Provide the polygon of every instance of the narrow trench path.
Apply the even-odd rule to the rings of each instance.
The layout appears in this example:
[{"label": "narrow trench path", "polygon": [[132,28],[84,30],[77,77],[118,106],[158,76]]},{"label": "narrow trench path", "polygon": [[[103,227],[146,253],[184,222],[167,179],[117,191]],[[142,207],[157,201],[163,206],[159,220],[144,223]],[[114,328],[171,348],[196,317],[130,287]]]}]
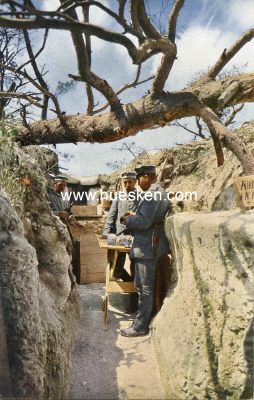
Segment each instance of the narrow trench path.
[{"label": "narrow trench path", "polygon": [[70,394],[70,399],[127,399],[131,400],[138,399],[164,399],[158,368],[156,362],[150,335],[137,338],[125,338],[120,335],[119,328],[128,327],[131,323],[130,315],[124,313],[129,304],[129,294],[110,294],[109,324],[106,330],[104,325],[101,307],[103,292],[103,284],[79,285],[81,300],[81,317],[78,335],[73,351],[70,378],[71,385]]}]

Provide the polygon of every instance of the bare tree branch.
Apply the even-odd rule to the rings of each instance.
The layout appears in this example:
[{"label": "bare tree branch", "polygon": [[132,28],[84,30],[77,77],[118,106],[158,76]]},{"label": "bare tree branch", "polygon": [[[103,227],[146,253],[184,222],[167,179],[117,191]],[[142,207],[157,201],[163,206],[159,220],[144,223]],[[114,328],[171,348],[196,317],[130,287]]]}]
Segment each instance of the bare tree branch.
[{"label": "bare tree branch", "polygon": [[[87,112],[88,115],[93,115],[94,105],[94,98],[92,88],[87,82],[86,86],[87,98],[88,99]],[[92,52],[91,49],[91,39],[90,34],[86,33],[85,36],[87,55],[89,68],[91,69]],[[89,23],[89,9],[90,8],[82,6],[84,21],[85,22]]]},{"label": "bare tree branch", "polygon": [[224,67],[239,51],[244,45],[253,39],[254,35],[254,29],[250,29],[250,30],[244,33],[228,50],[224,49],[219,59],[215,64],[215,65],[211,67],[206,75],[207,78],[211,79],[215,79],[215,78]]},{"label": "bare tree branch", "polygon": [[[141,68],[141,64],[139,67],[138,65],[137,73],[135,78],[134,81],[123,86],[115,92],[118,95],[125,91],[126,90],[139,85],[145,83],[154,78],[154,76],[151,76],[143,80],[139,81],[139,79]],[[96,114],[105,110],[109,105],[109,103],[106,103],[98,109],[94,111],[94,114]]]},{"label": "bare tree branch", "polygon": [[34,98],[30,95],[22,93],[14,92],[0,92],[0,98],[21,98],[26,100],[35,106],[41,108],[43,108],[43,104],[42,104],[38,102],[38,98]]},{"label": "bare tree branch", "polygon": [[16,73],[23,77],[33,84],[40,92],[52,99],[53,102],[55,106],[55,111],[57,114],[59,119],[62,121],[62,113],[58,102],[56,97],[51,93],[46,90],[46,89],[36,82],[33,78],[28,75],[26,71],[24,71],[24,72],[4,64],[0,63],[0,67],[5,69]]},{"label": "bare tree branch", "polygon": [[222,155],[218,143],[222,142],[228,149],[232,151],[239,160],[244,168],[244,172],[248,175],[254,174],[254,168],[253,157],[252,153],[237,136],[232,133],[220,120],[216,114],[208,107],[201,107],[199,114],[204,121],[207,125],[212,135],[213,139],[216,138],[216,148],[217,158],[219,155],[219,162]]},{"label": "bare tree branch", "polygon": [[50,30],[46,29],[44,35],[44,37],[42,45],[38,51],[34,54],[33,58],[26,61],[26,62],[19,66],[19,68],[20,70],[24,68],[27,65],[33,61],[36,60],[37,57],[41,54],[45,47],[48,35],[48,31]]},{"label": "bare tree branch", "polygon": [[176,29],[177,19],[181,9],[184,5],[185,0],[175,0],[174,4],[172,8],[169,16],[168,27],[168,36],[169,40],[173,43],[175,43]]},{"label": "bare tree branch", "polygon": [[[81,1],[76,1],[72,4],[67,7],[59,7],[58,11],[59,10],[62,9],[62,12],[67,14],[78,7],[87,8],[85,9],[92,7],[90,6],[95,6],[99,8],[104,11],[113,18],[124,28],[125,32],[128,32],[134,35],[139,37],[140,35],[129,25],[127,23],[123,16],[115,13],[109,8],[105,6],[101,3],[98,1],[92,1],[94,0],[88,1],[85,0]],[[143,37],[142,34],[141,37]]]},{"label": "bare tree branch", "polygon": [[196,116],[195,119],[199,134],[198,132],[198,134],[201,138],[205,138],[205,135],[203,133],[203,128],[200,122],[200,117]]},{"label": "bare tree branch", "polygon": [[133,1],[138,3],[138,19],[141,27],[144,32],[148,38],[158,39],[162,38],[160,34],[153,25],[150,21],[147,15],[145,8],[144,0],[133,0]]},{"label": "bare tree branch", "polygon": [[124,19],[125,5],[126,7],[127,0],[118,0],[119,5],[118,6],[118,14],[121,19]]},{"label": "bare tree branch", "polygon": [[[0,63],[15,68],[17,67],[17,58],[23,50],[23,44],[21,32],[12,29],[0,28]],[[18,74],[13,71],[8,71],[4,68],[0,67],[0,92],[19,92],[19,89],[27,84]],[[11,104],[11,98],[3,98],[3,96],[0,100],[0,118],[6,118],[6,110]]]},{"label": "bare tree branch", "polygon": [[164,54],[162,58],[161,62],[156,74],[155,78],[153,82],[152,89],[153,93],[160,93],[163,89],[165,85],[167,79],[171,70],[173,65],[176,58],[176,47],[174,56],[170,51],[170,54]]},{"label": "bare tree branch", "polygon": [[243,109],[244,105],[245,104],[240,104],[239,107],[233,107],[233,111],[232,112],[224,122],[225,127],[226,126],[229,126],[230,124],[234,122],[235,121],[233,121],[237,113],[241,111]]},{"label": "bare tree branch", "polygon": [[102,28],[96,25],[80,22],[71,18],[64,20],[50,18],[44,18],[40,15],[62,16],[60,17],[67,18],[66,14],[51,12],[37,12],[38,16],[24,19],[20,18],[19,19],[0,17],[0,26],[18,29],[26,29],[30,30],[37,29],[54,29],[88,33],[104,40],[122,45],[126,48],[134,64],[138,64],[148,59],[153,55],[161,52],[164,53],[171,48],[172,54],[175,53],[174,48],[164,37],[157,40],[148,38],[143,42],[141,46],[137,49],[131,40],[122,34]]},{"label": "bare tree branch", "polygon": [[188,128],[187,124],[182,124],[177,120],[173,123],[170,124],[170,126],[175,126],[180,127],[188,132],[200,137],[203,139],[205,138],[205,136],[202,132],[202,127],[199,122],[198,120],[197,122],[198,117],[196,117],[196,123],[199,128],[199,130],[198,132],[193,130],[189,128]]},{"label": "bare tree branch", "polygon": [[[114,141],[135,134],[141,130],[158,126],[163,126],[174,120],[192,116],[196,117],[199,134],[203,135],[199,117],[207,124],[212,136],[219,166],[223,164],[224,158],[222,145],[231,150],[242,163],[245,173],[254,173],[254,162],[252,154],[241,141],[221,122],[216,113],[229,106],[254,100],[254,74],[247,74],[215,80],[216,76],[240,49],[254,37],[254,29],[249,30],[228,49],[224,51],[220,58],[206,75],[178,93],[167,93],[162,90],[172,68],[177,52],[175,43],[177,19],[180,11],[184,4],[184,0],[175,0],[169,16],[167,37],[160,34],[152,23],[146,11],[145,0],[131,0],[131,24],[124,18],[127,0],[118,0],[118,14],[109,6],[105,6],[99,1],[60,0],[62,7],[55,11],[42,11],[35,9],[30,0],[23,1],[24,5],[10,0],[3,3],[19,10],[8,13],[5,8],[0,15],[0,25],[17,29],[52,29],[65,30],[71,33],[77,57],[79,76],[71,76],[75,79],[82,80],[87,84],[88,106],[88,113],[92,114],[94,106],[92,87],[102,93],[108,103],[94,112],[100,112],[110,105],[112,111],[100,115],[79,115],[63,117],[57,102],[56,107],[59,119],[48,121],[39,121],[19,129],[18,139],[23,143],[61,143],[82,141],[95,142],[105,142]],[[132,83],[125,85],[116,92],[106,81],[91,71],[91,49],[90,36],[95,36],[105,41],[118,44],[126,48],[133,63],[139,66],[136,77]],[[152,91],[138,100],[123,106],[118,96],[122,91],[140,84],[140,64],[159,52],[163,55],[152,86]],[[98,7],[117,21],[124,29],[123,34],[89,23],[88,12],[90,6]],[[85,21],[78,21],[76,7],[82,7]],[[138,47],[125,33],[133,33],[139,40]],[[34,94],[18,94],[18,96],[29,96],[35,101]],[[42,86],[35,80],[35,86]],[[41,88],[41,92],[45,94],[45,88]]]},{"label": "bare tree branch", "polygon": [[[155,126],[164,126],[170,122],[180,118],[200,115],[200,103],[204,104],[215,109],[218,97],[232,81],[232,79],[236,79],[241,83],[239,103],[247,101],[254,101],[254,74],[242,75],[232,78],[224,78],[220,81],[211,81],[200,83],[199,88],[190,86],[181,92],[175,93],[162,93],[158,96],[148,95],[122,107],[126,116],[126,123],[127,131],[122,129],[118,121],[111,112],[100,115],[92,116],[78,115],[65,117],[67,127],[65,130],[58,120],[39,121],[30,125],[30,131],[22,129],[20,130],[19,137],[22,142],[34,144],[39,143],[66,143],[74,141],[89,142],[109,142],[133,135],[145,129],[150,129]],[[252,87],[252,94],[249,93],[248,87]],[[232,104],[237,104],[238,99],[234,99]]]},{"label": "bare tree branch", "polygon": [[[8,28],[21,29],[33,30],[34,29],[45,29],[70,30],[82,32],[89,33],[109,42],[114,42],[124,46],[128,51],[131,57],[136,63],[139,58],[137,53],[137,49],[130,39],[119,33],[108,30],[96,25],[85,23],[80,22],[71,18],[66,20],[66,15],[61,13],[51,12],[43,12],[37,10],[36,12],[37,16],[28,18],[15,18],[17,19],[12,18],[0,17],[0,26]],[[60,16],[65,19],[65,20],[56,19],[52,17],[58,17]],[[27,13],[24,15],[31,16],[35,13]],[[49,15],[53,18],[43,18],[43,16],[49,16]]]},{"label": "bare tree branch", "polygon": [[[111,87],[106,80],[102,79],[90,70],[89,62],[89,58],[87,53],[87,49],[81,32],[71,28],[71,34],[77,57],[78,68],[81,80],[85,82],[96,89],[105,96],[111,107],[111,110],[117,112],[119,119],[123,125],[125,119],[120,101],[114,91]],[[78,18],[77,14],[75,10],[71,10],[69,13],[73,21],[76,21]],[[89,30],[85,31],[85,33],[90,34]],[[89,25],[87,22],[83,24]]]},{"label": "bare tree branch", "polygon": [[36,58],[33,52],[32,46],[30,40],[28,32],[25,29],[23,32],[28,54],[30,58],[30,61],[34,71],[36,77],[41,86],[44,90],[44,100],[43,101],[44,107],[42,111],[41,118],[46,120],[47,116],[47,112],[49,100],[49,97],[45,92],[49,92],[48,87],[39,70],[36,62]]},{"label": "bare tree branch", "polygon": [[[4,110],[8,103],[9,97],[4,98],[0,98],[0,118],[1,120],[4,116]],[[7,91],[8,92],[15,92],[15,90],[17,90],[15,82],[12,82],[10,86]],[[1,90],[3,93],[3,88],[1,84]]]},{"label": "bare tree branch", "polygon": [[232,82],[230,86],[226,88],[225,92],[222,93],[218,100],[217,105],[217,109],[218,111],[225,108],[226,105],[230,102],[232,98],[234,98],[239,89],[239,83],[236,81],[232,81]]},{"label": "bare tree branch", "polygon": [[28,129],[29,129],[29,125],[27,121],[27,114],[26,105],[22,104],[21,105],[20,115],[21,117],[23,122],[23,126],[27,128]]},{"label": "bare tree branch", "polygon": [[135,32],[137,32],[138,35],[144,39],[144,38],[140,24],[138,14],[139,13],[138,6],[138,1],[136,0],[131,0],[130,5],[131,6],[130,10],[131,16],[132,26]]},{"label": "bare tree branch", "polygon": [[[177,51],[176,46],[172,46],[175,42],[175,37],[177,18],[181,9],[184,4],[184,0],[176,0],[173,6],[169,17],[168,32],[168,38],[171,44],[169,48],[168,52],[165,52],[162,58],[161,63],[157,71],[153,84],[152,89],[153,93],[158,93],[162,91],[173,65],[176,58]],[[174,52],[171,51],[174,47]]]},{"label": "bare tree branch", "polygon": [[7,4],[12,5],[21,9],[24,9],[24,5],[21,4],[16,1],[12,0],[6,0],[8,1],[4,0],[1,0],[1,4],[4,5],[2,4]]}]

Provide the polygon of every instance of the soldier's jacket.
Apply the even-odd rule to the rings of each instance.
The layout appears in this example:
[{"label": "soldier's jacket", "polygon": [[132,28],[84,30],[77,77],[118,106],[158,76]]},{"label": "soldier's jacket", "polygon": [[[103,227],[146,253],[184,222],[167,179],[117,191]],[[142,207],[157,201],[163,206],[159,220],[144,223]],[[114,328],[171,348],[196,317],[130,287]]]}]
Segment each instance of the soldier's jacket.
[{"label": "soldier's jacket", "polygon": [[[134,239],[130,255],[131,258],[138,258],[149,259],[162,256],[169,253],[169,244],[164,231],[164,219],[170,208],[170,204],[165,191],[159,184],[155,183],[144,193],[151,192],[152,196],[152,200],[144,199],[140,202],[135,216],[130,216],[127,218],[126,227],[132,232]],[[153,243],[153,237],[155,233],[158,239],[157,245],[155,250]],[[154,192],[161,192],[161,201],[158,196],[154,198],[153,197]]]},{"label": "soldier's jacket", "polygon": [[110,233],[114,233],[117,235],[124,234],[122,233],[127,233],[126,230],[126,226],[120,223],[120,219],[125,213],[129,211],[136,212],[138,207],[139,201],[137,197],[136,198],[137,193],[136,189],[131,193],[135,193],[135,199],[131,200],[126,198],[125,200],[121,200],[120,198],[115,199],[112,203],[106,221],[103,232],[103,235],[107,235]]},{"label": "soldier's jacket", "polygon": [[70,205],[69,201],[62,198],[61,194],[60,194],[56,192],[52,189],[50,188],[48,191],[48,195],[50,202],[50,206],[53,212],[65,211],[66,210],[70,207]]}]

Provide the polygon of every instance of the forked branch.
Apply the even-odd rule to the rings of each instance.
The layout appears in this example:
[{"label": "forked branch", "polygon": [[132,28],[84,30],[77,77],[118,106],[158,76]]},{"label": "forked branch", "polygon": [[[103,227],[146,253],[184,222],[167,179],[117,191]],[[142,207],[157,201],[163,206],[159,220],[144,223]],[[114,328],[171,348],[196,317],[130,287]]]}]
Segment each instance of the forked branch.
[{"label": "forked branch", "polygon": [[216,114],[208,107],[202,107],[199,111],[199,115],[204,121],[207,125],[210,131],[213,138],[216,138],[214,142],[215,144],[215,148],[218,160],[218,165],[223,165],[219,163],[222,159],[223,155],[220,143],[221,143],[227,148],[232,151],[242,164],[245,174],[249,175],[254,174],[254,168],[253,155],[251,151],[238,136],[232,133],[220,120]]},{"label": "forked branch", "polygon": [[206,76],[210,79],[215,79],[215,78],[221,71],[225,66],[239,51],[244,45],[253,39],[254,35],[254,29],[250,29],[250,30],[246,32],[228,49],[224,49],[220,57],[216,63],[209,70]]},{"label": "forked branch", "polygon": [[[163,89],[165,85],[167,79],[173,66],[177,53],[177,49],[175,45],[175,39],[177,19],[180,11],[184,4],[184,0],[175,0],[173,7],[169,16],[168,31],[168,41],[171,47],[169,47],[170,51],[164,53],[159,68],[158,68],[152,88],[152,92],[156,94],[160,93]],[[174,49],[174,51],[171,50]]]},{"label": "forked branch", "polygon": [[175,2],[171,10],[171,12],[169,16],[168,27],[168,36],[169,40],[173,43],[175,43],[177,19],[181,9],[184,5],[185,0],[175,0]]},{"label": "forked branch", "polygon": [[153,25],[147,15],[145,7],[144,0],[135,0],[133,1],[138,3],[137,7],[138,11],[138,17],[139,23],[143,31],[148,38],[158,39],[162,38],[160,34]]}]

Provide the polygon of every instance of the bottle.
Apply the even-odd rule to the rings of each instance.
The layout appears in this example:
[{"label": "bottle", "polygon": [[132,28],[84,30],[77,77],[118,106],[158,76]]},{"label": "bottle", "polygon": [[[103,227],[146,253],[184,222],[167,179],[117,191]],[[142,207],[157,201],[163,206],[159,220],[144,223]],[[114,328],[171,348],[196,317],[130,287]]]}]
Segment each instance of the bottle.
[{"label": "bottle", "polygon": [[116,235],[114,234],[108,234],[107,239],[107,244],[110,245],[116,245]]}]

